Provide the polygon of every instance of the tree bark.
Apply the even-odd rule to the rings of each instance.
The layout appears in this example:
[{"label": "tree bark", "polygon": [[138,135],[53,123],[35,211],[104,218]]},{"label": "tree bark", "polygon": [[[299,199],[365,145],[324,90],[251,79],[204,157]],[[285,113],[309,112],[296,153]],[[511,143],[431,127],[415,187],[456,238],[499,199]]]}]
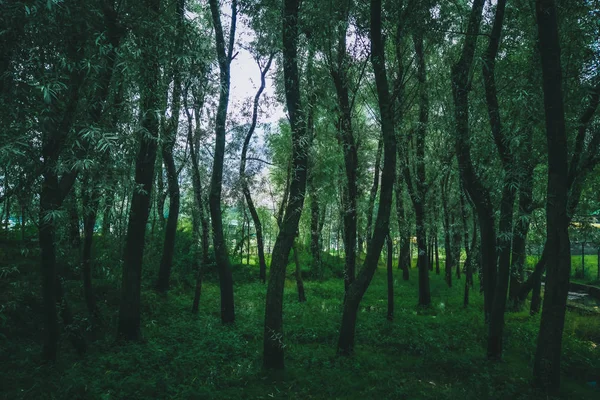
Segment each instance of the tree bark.
[{"label": "tree bark", "polygon": [[118,322],[118,337],[130,341],[142,340],[140,314],[141,276],[146,226],[148,220],[150,205],[150,194],[152,190],[157,151],[157,145],[159,122],[155,111],[159,108],[160,100],[158,94],[158,82],[160,74],[159,56],[155,50],[155,46],[158,41],[158,34],[156,26],[159,17],[160,5],[160,0],[146,0],[147,9],[151,23],[144,31],[141,48],[142,65],[141,72],[142,85],[141,102],[140,106],[143,114],[141,125],[142,131],[139,151],[136,158],[135,171],[135,184],[144,191],[134,190],[131,202],[124,253],[124,262],[122,278],[121,299]]},{"label": "tree bark", "polygon": [[70,194],[67,197],[66,205],[69,218],[69,239],[70,247],[74,250],[78,251],[81,247],[80,224],[79,212],[78,208],[77,199],[77,195],[76,190],[71,190]]},{"label": "tree bark", "polygon": [[395,180],[396,160],[396,144],[393,105],[390,95],[385,65],[384,43],[382,35],[381,0],[371,0],[370,9],[371,41],[371,60],[373,67],[377,91],[378,102],[381,116],[381,124],[384,152],[384,158],[379,206],[373,235],[368,248],[363,268],[346,293],[342,318],[342,322],[338,344],[338,354],[348,355],[353,353],[354,345],[356,322],[359,305],[370,283],[375,272],[384,242],[389,230],[389,219]]},{"label": "tree bark", "polygon": [[[358,195],[357,178],[358,158],[357,147],[352,124],[352,104],[349,93],[348,68],[348,58],[346,42],[350,1],[343,1],[339,17],[337,48],[337,63],[330,71],[335,85],[339,112],[339,129],[344,158],[344,164],[346,177],[345,198],[345,206],[343,212],[345,259],[345,290],[355,280],[357,233],[357,199]],[[369,207],[367,235],[370,235],[370,229],[373,209],[371,199],[374,203],[374,197],[370,197],[369,202]],[[376,176],[374,180],[374,186],[378,180],[378,166],[376,161]]]},{"label": "tree bark", "polygon": [[482,184],[474,169],[471,156],[469,133],[469,110],[468,95],[471,88],[470,76],[485,0],[474,0],[471,11],[461,56],[459,60],[452,68],[452,87],[455,110],[455,119],[457,140],[455,144],[460,174],[464,186],[475,205],[478,215],[480,226],[483,272],[485,320],[489,322],[496,283],[496,239],[494,211],[489,192]]},{"label": "tree bark", "polygon": [[298,250],[298,246],[296,241],[294,241],[293,248],[294,255],[295,271],[295,275],[299,302],[306,302],[306,298],[305,293],[304,286],[302,278],[301,266],[300,264]]},{"label": "tree bark", "polygon": [[216,261],[219,273],[221,300],[221,319],[224,324],[233,323],[235,319],[233,281],[231,269],[223,228],[221,205],[222,184],[225,150],[226,124],[230,87],[230,68],[235,36],[237,13],[237,0],[233,0],[231,7],[232,11],[228,47],[226,48],[220,16],[219,0],[209,0],[215,35],[218,60],[220,72],[220,93],[215,125],[216,136],[214,157],[209,196],[209,204],[213,237],[213,244]]},{"label": "tree bark", "polygon": [[570,244],[568,232],[568,174],[567,143],[562,88],[562,73],[560,57],[560,49],[556,3],[552,0],[536,0],[536,9],[539,43],[541,57],[548,154],[548,180],[546,214],[548,255],[546,284],[540,328],[533,370],[534,384],[550,394],[558,394],[560,383],[560,365],[562,338],[571,267],[570,260]]},{"label": "tree bark", "polygon": [[406,216],[404,204],[403,185],[402,174],[398,173],[395,188],[397,222],[398,222],[400,238],[400,249],[398,261],[398,269],[402,270],[403,274],[403,280],[409,280],[409,272],[411,260],[410,257],[410,239],[409,228],[406,220]]},{"label": "tree bark", "polygon": [[367,213],[366,238],[367,249],[368,248],[371,240],[373,227],[372,228],[373,218],[373,214],[375,202],[379,186],[381,163],[381,159],[383,147],[383,139],[380,137],[378,141],[378,144],[375,162],[373,182],[370,191]]},{"label": "tree bark", "polygon": [[393,269],[393,245],[391,236],[388,234],[386,242],[387,244],[387,321],[393,321],[394,315],[394,292]]},{"label": "tree bark", "polygon": [[526,258],[526,242],[530,224],[530,218],[533,211],[533,181],[534,163],[529,159],[527,155],[532,153],[532,129],[527,129],[524,146],[524,158],[522,170],[521,182],[518,193],[519,199],[519,209],[518,218],[515,225],[512,247],[512,255],[511,276],[509,290],[509,305],[513,310],[517,310],[521,308],[522,302],[518,298],[518,294],[525,278],[524,269]]},{"label": "tree bark", "polygon": [[[39,199],[40,204],[39,215],[39,237],[42,283],[42,293],[45,318],[44,329],[44,341],[42,355],[44,360],[54,362],[57,356],[59,332],[57,309],[57,303],[60,299],[62,292],[58,278],[56,260],[56,246],[55,242],[56,228],[54,219],[57,212],[74,184],[76,175],[65,173],[60,180],[57,173],[57,164],[67,135],[73,124],[75,114],[80,97],[80,90],[83,80],[83,75],[80,70],[76,69],[69,73],[68,89],[63,100],[64,105],[61,109],[59,102],[48,103],[47,111],[50,117],[42,119],[41,124],[42,137],[41,154],[43,159],[42,176],[42,186]],[[67,54],[70,62],[79,62],[83,57],[83,51],[78,41],[74,40],[68,45]],[[66,35],[72,33],[67,31]]]},{"label": "tree bark", "polygon": [[311,236],[310,247],[312,259],[312,267],[311,267],[313,276],[319,280],[323,278],[323,269],[321,257],[321,244],[320,217],[321,212],[318,197],[317,199],[316,191],[313,186],[314,182],[309,182],[308,185],[310,193],[311,207],[310,206],[311,214],[311,223],[310,227],[311,231]]},{"label": "tree bark", "polygon": [[264,252],[264,244],[262,226],[258,213],[252,199],[249,187],[248,178],[245,170],[247,153],[251,139],[257,124],[258,114],[258,109],[260,97],[266,86],[266,75],[270,68],[274,54],[272,53],[264,68],[261,67],[261,84],[254,98],[252,120],[251,124],[244,141],[242,149],[240,167],[240,175],[242,190],[244,196],[254,224],[257,241],[257,250],[259,261],[259,278],[264,284],[266,281],[266,264]]},{"label": "tree bark", "polygon": [[443,177],[441,185],[441,193],[443,212],[444,239],[445,259],[445,266],[444,270],[445,280],[448,286],[452,288],[452,270],[455,264],[453,247],[452,246],[452,229],[449,209],[448,204],[449,204],[448,193],[448,187],[449,173]]},{"label": "tree bark", "polygon": [[91,323],[92,331],[96,332],[101,320],[99,309],[97,305],[92,283],[92,250],[94,230],[100,201],[100,194],[98,188],[88,176],[85,180],[82,196],[84,224],[84,234],[82,258],[82,271],[84,296]]},{"label": "tree bark", "polygon": [[210,225],[207,217],[206,204],[204,197],[199,165],[198,154],[198,150],[200,139],[200,114],[204,100],[203,96],[196,98],[194,103],[195,129],[195,135],[192,125],[192,115],[187,104],[187,87],[184,93],[184,106],[188,122],[187,138],[190,151],[190,158],[192,174],[192,182],[196,214],[200,221],[201,231],[201,247],[202,261],[196,265],[196,279],[192,309],[193,314],[198,314],[202,285],[202,269],[208,266],[209,262],[208,251],[209,253],[209,243]]},{"label": "tree bark", "polygon": [[180,67],[177,59],[182,51],[183,47],[185,0],[178,0],[176,4],[177,20],[175,45],[175,51],[172,57],[172,67],[173,87],[172,94],[171,115],[166,125],[165,137],[161,150],[166,169],[169,199],[169,212],[165,230],[163,249],[156,285],[157,292],[165,293],[169,290],[171,272],[175,247],[178,220],[180,204],[180,191],[177,170],[173,154],[179,126],[179,115],[181,111],[182,79]]},{"label": "tree bark", "polygon": [[418,304],[421,306],[428,306],[431,302],[429,282],[429,258],[426,234],[426,218],[425,199],[427,191],[427,187],[425,171],[425,142],[428,120],[428,112],[429,104],[426,83],[426,67],[423,46],[423,37],[421,33],[415,33],[413,36],[413,42],[416,56],[417,72],[417,77],[419,84],[419,122],[416,131],[416,177],[414,186],[407,158],[404,167],[404,174],[415,213],[416,223],[416,230],[418,254],[417,265],[419,273],[419,300]]},{"label": "tree bark", "polygon": [[269,280],[266,298],[263,364],[266,369],[284,369],[283,322],[282,318],[283,306],[283,293],[286,268],[290,251],[293,245],[297,230],[300,217],[304,203],[307,176],[308,156],[306,146],[309,139],[306,127],[305,112],[301,104],[297,53],[298,47],[298,16],[300,4],[300,0],[283,0],[283,64],[286,101],[292,133],[292,161],[291,165],[292,177],[289,192],[289,197],[280,229],[273,249]]},{"label": "tree bark", "polygon": [[487,354],[490,359],[500,359],[502,355],[503,341],[504,317],[510,274],[510,263],[514,204],[517,184],[515,158],[507,143],[507,139],[504,134],[500,115],[495,78],[495,62],[499,48],[506,4],[506,0],[498,0],[495,16],[488,46],[483,58],[483,74],[488,114],[492,132],[501,160],[505,175],[500,206],[498,252],[499,256],[497,281],[495,290],[490,319]]}]

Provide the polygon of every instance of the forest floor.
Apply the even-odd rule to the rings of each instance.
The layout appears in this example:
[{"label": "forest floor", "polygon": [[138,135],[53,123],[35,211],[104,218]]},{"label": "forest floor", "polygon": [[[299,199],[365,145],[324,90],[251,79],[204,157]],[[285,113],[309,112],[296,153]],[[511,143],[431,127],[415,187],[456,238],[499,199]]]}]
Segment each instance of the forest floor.
[{"label": "forest floor", "polygon": [[[53,365],[43,364],[39,358],[43,317],[39,296],[38,264],[30,255],[22,260],[16,272],[0,274],[0,399],[379,399],[546,399],[530,387],[532,364],[540,319],[525,312],[507,314],[503,362],[488,362],[485,357],[486,328],[483,321],[482,300],[477,283],[468,308],[463,307],[464,278],[449,289],[441,276],[431,275],[432,306],[426,309],[417,308],[416,269],[411,270],[411,280],[403,282],[400,272],[394,269],[395,310],[393,323],[386,320],[386,275],[383,266],[379,268],[361,305],[356,335],[356,354],[349,358],[335,356],[341,313],[344,283],[336,276],[321,282],[305,280],[307,303],[298,303],[292,264],[289,269],[285,290],[284,316],[286,369],[282,374],[266,374],[261,367],[264,310],[266,286],[257,281],[257,267],[234,265],[236,324],[229,326],[220,325],[219,292],[215,274],[209,273],[204,284],[198,317],[190,314],[192,286],[178,281],[166,297],[155,294],[149,278],[144,282],[142,295],[144,343],[117,344],[114,337],[119,298],[118,279],[94,281],[104,319],[104,333],[91,342],[85,357],[76,356],[63,332],[58,361]],[[568,311],[565,325],[562,365],[562,399],[599,399],[600,395],[597,385],[600,380],[600,318]],[[75,278],[64,282],[74,313],[79,316],[85,315],[81,284]]]}]

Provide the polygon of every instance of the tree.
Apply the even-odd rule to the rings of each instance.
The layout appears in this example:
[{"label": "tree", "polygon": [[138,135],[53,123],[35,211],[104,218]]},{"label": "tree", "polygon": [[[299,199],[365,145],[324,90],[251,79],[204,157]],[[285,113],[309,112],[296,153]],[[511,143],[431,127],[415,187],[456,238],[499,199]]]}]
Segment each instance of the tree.
[{"label": "tree", "polygon": [[249,209],[254,225],[256,233],[259,262],[259,276],[262,282],[266,283],[266,265],[264,253],[264,246],[262,226],[258,213],[252,199],[248,183],[248,178],[246,175],[246,163],[247,153],[252,136],[256,127],[258,116],[258,109],[260,97],[265,88],[266,82],[265,78],[270,68],[275,53],[271,53],[267,62],[263,68],[259,63],[261,75],[261,84],[254,98],[251,124],[246,135],[242,149],[240,167],[240,176],[243,194]]},{"label": "tree", "polygon": [[371,61],[374,71],[381,122],[384,159],[381,178],[380,203],[377,213],[373,235],[367,249],[367,253],[363,267],[356,279],[347,289],[344,303],[341,328],[338,344],[338,354],[348,355],[353,354],[357,314],[360,303],[374,275],[384,242],[386,236],[389,230],[389,219],[391,208],[396,166],[396,151],[395,122],[393,111],[393,102],[391,102],[385,63],[384,43],[382,33],[382,5],[380,0],[371,0],[370,7],[371,49]]},{"label": "tree", "polygon": [[176,141],[179,124],[179,116],[181,109],[182,78],[180,61],[177,60],[183,48],[184,24],[185,0],[177,0],[176,5],[176,14],[177,18],[176,27],[176,37],[174,45],[175,51],[172,62],[172,77],[173,83],[171,109],[171,115],[166,124],[161,151],[162,156],[166,167],[169,199],[169,213],[165,229],[165,235],[163,251],[156,286],[157,291],[164,292],[168,291],[174,252],[180,203],[180,194],[177,169],[173,155],[173,149]]},{"label": "tree", "polygon": [[456,139],[455,145],[461,179],[466,190],[473,201],[477,210],[480,229],[483,266],[483,274],[485,305],[485,317],[488,322],[491,312],[496,280],[496,244],[495,219],[489,191],[482,183],[476,174],[473,164],[469,139],[469,108],[468,95],[471,88],[471,72],[483,9],[484,0],[474,0],[469,18],[466,35],[464,41],[460,58],[452,67],[452,89],[454,104]]},{"label": "tree", "polygon": [[283,0],[283,65],[286,102],[292,134],[291,181],[289,187],[289,200],[287,200],[284,214],[273,250],[266,300],[263,358],[263,366],[268,369],[284,369],[283,324],[282,318],[283,308],[283,292],[285,280],[285,273],[289,255],[295,239],[300,217],[304,203],[307,176],[308,158],[306,146],[308,141],[305,117],[305,111],[302,107],[300,92],[298,65],[298,23],[300,3],[298,0]]},{"label": "tree", "polygon": [[160,6],[160,0],[146,0],[145,4],[148,15],[148,23],[141,22],[136,28],[140,34],[139,38],[142,63],[140,70],[141,91],[140,106],[142,115],[139,133],[139,150],[137,154],[135,165],[135,188],[132,196],[125,243],[121,296],[117,336],[125,340],[136,341],[141,340],[140,319],[141,274],[143,259],[146,225],[148,220],[156,157],[158,146],[159,121],[155,111],[160,106],[159,93],[157,85],[160,73],[160,61],[156,46],[160,42],[158,38],[158,29]]},{"label": "tree", "polygon": [[233,0],[231,6],[231,15],[229,41],[226,47],[221,20],[218,0],[209,0],[215,36],[215,40],[220,74],[220,91],[218,108],[216,113],[215,130],[216,134],[214,158],[209,195],[209,204],[213,237],[214,251],[219,273],[221,296],[221,319],[223,323],[233,323],[235,319],[234,304],[233,279],[223,229],[221,205],[221,198],[225,149],[226,123],[229,100],[230,82],[230,68],[232,57],[236,30],[237,10],[237,0]]},{"label": "tree", "polygon": [[568,176],[567,141],[563,100],[561,54],[559,39],[556,3],[552,0],[536,0],[536,12],[542,69],[546,131],[548,151],[548,179],[546,213],[546,224],[548,253],[547,264],[547,274],[541,322],[534,362],[534,381],[537,386],[550,393],[557,393],[560,386],[560,364],[562,339],[571,265],[568,226]]}]

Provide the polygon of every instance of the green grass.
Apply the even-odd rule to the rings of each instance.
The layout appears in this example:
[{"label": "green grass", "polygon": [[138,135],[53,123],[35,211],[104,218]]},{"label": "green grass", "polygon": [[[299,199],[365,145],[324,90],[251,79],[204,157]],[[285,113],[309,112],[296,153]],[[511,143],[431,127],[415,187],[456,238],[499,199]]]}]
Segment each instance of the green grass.
[{"label": "green grass", "polygon": [[[571,280],[580,283],[600,285],[600,279],[598,279],[598,255],[585,255],[583,266],[582,269],[582,259],[581,255],[571,255]],[[527,268],[533,269],[541,256],[535,256],[529,255],[526,260]]]},{"label": "green grass", "polygon": [[[63,333],[58,363],[45,366],[40,360],[41,322],[43,317],[38,296],[37,266],[31,256],[11,259],[19,271],[0,279],[0,327],[0,399],[15,399],[371,399],[546,399],[530,387],[532,363],[540,316],[531,317],[525,313],[507,314],[504,361],[494,364],[485,359],[486,328],[483,322],[482,299],[477,288],[471,292],[471,305],[465,309],[462,304],[464,280],[454,282],[454,288],[448,288],[441,276],[431,275],[432,307],[424,310],[417,307],[416,269],[411,270],[411,281],[404,281],[395,269],[395,317],[393,322],[386,321],[386,281],[384,268],[378,269],[360,308],[356,339],[356,354],[348,359],[335,354],[343,295],[343,281],[336,275],[341,261],[328,258],[329,268],[324,282],[305,280],[307,303],[298,304],[292,264],[288,267],[284,308],[286,372],[269,376],[261,367],[265,286],[257,282],[258,268],[234,265],[236,312],[236,324],[222,327],[219,314],[219,292],[215,274],[210,272],[203,288],[200,311],[197,317],[190,315],[192,289],[181,271],[175,273],[176,285],[166,298],[151,291],[152,275],[156,262],[149,258],[143,288],[143,332],[146,342],[138,344],[116,344],[114,338],[119,297],[118,268],[94,282],[105,321],[104,336],[90,344],[86,357],[76,357]],[[565,325],[563,352],[563,399],[599,399],[600,393],[587,387],[587,382],[600,380],[600,327],[597,318],[569,313]],[[86,316],[79,280],[69,280],[65,284],[75,315]],[[178,268],[185,270],[184,262],[179,260]]]}]

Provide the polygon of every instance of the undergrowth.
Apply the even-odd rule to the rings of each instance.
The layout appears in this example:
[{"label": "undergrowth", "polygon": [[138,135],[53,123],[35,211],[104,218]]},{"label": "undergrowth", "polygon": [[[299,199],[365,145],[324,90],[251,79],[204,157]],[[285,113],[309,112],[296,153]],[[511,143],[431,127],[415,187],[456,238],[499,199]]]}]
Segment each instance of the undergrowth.
[{"label": "undergrowth", "polygon": [[[54,365],[42,364],[40,354],[43,314],[39,297],[38,257],[35,248],[26,253],[13,252],[2,266],[4,273],[0,278],[0,368],[0,396],[4,399],[303,399],[546,399],[530,387],[532,365],[540,318],[523,313],[507,314],[503,362],[490,362],[485,359],[486,328],[483,320],[482,299],[477,286],[471,292],[471,305],[463,307],[464,280],[455,280],[449,289],[441,276],[431,275],[432,306],[425,310],[417,308],[416,270],[411,270],[411,280],[403,282],[400,271],[394,270],[395,312],[393,323],[386,320],[386,278],[384,268],[379,268],[361,305],[356,334],[356,354],[351,357],[339,357],[335,354],[343,300],[342,260],[325,254],[326,280],[310,280],[310,255],[302,254],[301,260],[305,274],[306,303],[298,303],[292,262],[288,267],[284,307],[286,370],[280,374],[263,372],[261,359],[266,286],[258,282],[258,267],[234,264],[236,323],[228,327],[220,324],[218,282],[215,271],[209,268],[205,273],[199,316],[192,316],[190,312],[194,279],[189,241],[184,238],[178,241],[172,289],[166,297],[152,291],[159,252],[151,240],[148,246],[142,292],[144,343],[115,343],[116,319],[118,310],[120,266],[117,247],[99,240],[94,284],[103,316],[103,328],[84,357],[76,356],[63,332],[58,362]],[[562,366],[562,399],[599,399],[600,394],[590,383],[600,381],[600,325],[597,316],[584,316],[569,312],[565,325]],[[63,268],[75,268],[64,282],[70,304],[81,326],[86,327],[85,307],[75,262]]]}]

